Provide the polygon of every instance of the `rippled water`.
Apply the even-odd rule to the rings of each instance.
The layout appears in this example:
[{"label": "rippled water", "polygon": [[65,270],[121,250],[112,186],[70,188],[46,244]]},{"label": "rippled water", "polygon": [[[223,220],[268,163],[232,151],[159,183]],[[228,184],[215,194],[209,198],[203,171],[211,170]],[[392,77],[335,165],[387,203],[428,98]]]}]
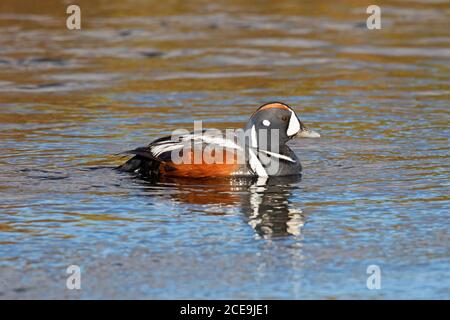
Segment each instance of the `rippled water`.
[{"label": "rippled water", "polygon": [[[189,4],[184,1],[159,2],[135,1],[79,1],[82,11],[82,31],[68,31],[65,27],[65,2],[46,0],[32,6],[29,1],[2,0],[0,10],[0,298],[368,298],[450,298],[449,209],[449,183],[450,7],[448,1],[383,1],[381,31],[365,29],[366,8],[371,2],[353,1],[337,4],[327,1],[246,4],[240,1]],[[241,127],[259,104],[279,99],[293,106],[305,123],[322,134],[321,140],[293,140],[291,144],[303,163],[303,179],[272,179],[266,186],[254,181],[212,180],[187,181],[166,180],[155,183],[110,169],[124,160],[114,154],[146,143],[177,128],[193,129],[193,120],[203,120],[206,126],[218,128]],[[65,288],[66,269],[71,263],[82,267],[82,291],[70,291]],[[372,264],[381,267],[382,289],[368,291],[366,268]]]}]

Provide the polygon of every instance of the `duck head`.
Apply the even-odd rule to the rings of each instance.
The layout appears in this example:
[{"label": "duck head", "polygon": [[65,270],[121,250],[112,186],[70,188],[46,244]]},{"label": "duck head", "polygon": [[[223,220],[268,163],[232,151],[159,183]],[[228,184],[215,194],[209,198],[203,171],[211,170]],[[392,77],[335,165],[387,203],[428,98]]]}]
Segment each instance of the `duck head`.
[{"label": "duck head", "polygon": [[319,138],[320,134],[307,128],[301,121],[293,109],[284,103],[276,102],[271,102],[273,103],[264,104],[256,110],[250,118],[245,127],[245,130],[250,132],[250,140],[253,147],[259,147],[261,143],[259,141],[264,135],[260,133],[263,129],[272,136],[273,132],[277,132],[278,136],[278,142],[282,145],[294,137]]}]

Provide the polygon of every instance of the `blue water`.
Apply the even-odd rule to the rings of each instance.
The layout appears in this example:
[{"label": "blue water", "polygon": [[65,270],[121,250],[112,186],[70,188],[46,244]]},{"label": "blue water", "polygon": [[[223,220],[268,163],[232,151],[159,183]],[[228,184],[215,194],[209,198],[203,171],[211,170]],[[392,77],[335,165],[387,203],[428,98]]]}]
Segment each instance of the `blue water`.
[{"label": "blue water", "polygon": [[[403,1],[391,1],[385,9],[383,31],[369,31],[360,26],[365,10],[355,4],[346,11],[331,3],[324,12],[308,3],[305,10],[294,1],[280,7],[215,4],[206,15],[202,10],[207,4],[175,9],[170,6],[127,8],[112,0],[111,6],[96,4],[89,8],[92,16],[83,31],[75,34],[60,28],[57,8],[34,8],[31,15],[11,1],[0,4],[0,70],[0,298],[154,298],[383,299],[450,299],[449,208],[449,95],[450,39],[445,4],[418,2],[407,8]],[[150,181],[111,169],[127,159],[115,154],[147,143],[178,128],[193,129],[193,120],[204,120],[204,126],[218,128],[241,127],[260,104],[278,99],[292,105],[304,123],[322,134],[321,139],[298,139],[289,143],[304,164],[302,179],[240,180],[176,180]],[[81,267],[81,290],[66,289],[66,268],[73,263]],[[381,272],[381,289],[367,289],[368,266],[377,265]],[[127,17],[116,18],[116,11]]]}]

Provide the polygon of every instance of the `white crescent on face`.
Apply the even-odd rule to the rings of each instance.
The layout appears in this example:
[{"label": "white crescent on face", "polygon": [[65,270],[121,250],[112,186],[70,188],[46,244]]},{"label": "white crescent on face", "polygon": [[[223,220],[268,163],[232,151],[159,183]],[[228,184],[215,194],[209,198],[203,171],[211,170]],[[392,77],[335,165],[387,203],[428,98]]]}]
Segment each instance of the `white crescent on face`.
[{"label": "white crescent on face", "polygon": [[287,133],[288,136],[292,136],[296,134],[300,131],[300,123],[294,111],[290,110],[291,114],[288,126]]}]

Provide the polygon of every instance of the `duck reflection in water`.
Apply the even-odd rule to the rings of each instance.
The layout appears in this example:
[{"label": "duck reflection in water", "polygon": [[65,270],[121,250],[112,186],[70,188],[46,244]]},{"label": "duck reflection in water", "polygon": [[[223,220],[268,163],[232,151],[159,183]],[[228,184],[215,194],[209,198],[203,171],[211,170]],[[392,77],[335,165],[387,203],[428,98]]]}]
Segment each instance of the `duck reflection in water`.
[{"label": "duck reflection in water", "polygon": [[276,177],[265,178],[267,177],[216,179],[193,179],[161,177],[157,180],[145,180],[147,184],[169,187],[177,192],[169,192],[171,198],[180,203],[194,205],[209,206],[207,214],[222,215],[237,209],[242,212],[244,220],[253,228],[257,236],[264,238],[270,238],[288,236],[299,236],[305,220],[301,209],[297,207],[291,201],[294,191],[299,189],[298,184],[302,178],[298,176]]}]

